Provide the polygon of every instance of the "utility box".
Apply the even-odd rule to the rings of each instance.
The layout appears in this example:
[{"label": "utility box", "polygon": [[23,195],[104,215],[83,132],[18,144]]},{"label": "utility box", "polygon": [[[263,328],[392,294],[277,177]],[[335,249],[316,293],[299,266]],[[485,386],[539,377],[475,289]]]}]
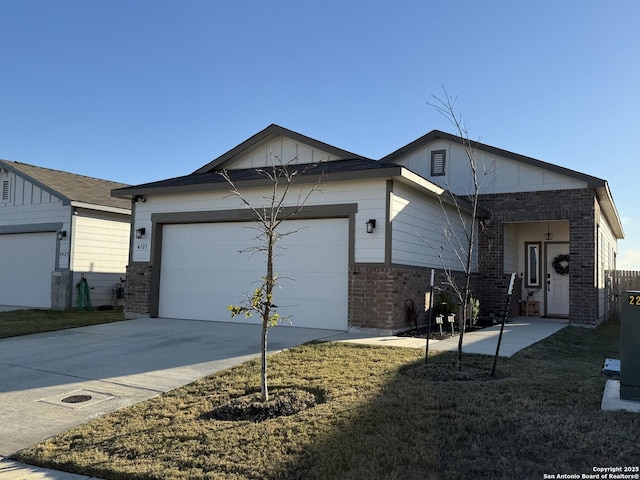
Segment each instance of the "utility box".
[{"label": "utility box", "polygon": [[640,291],[626,291],[622,297],[621,316],[620,370],[620,399],[635,401],[640,401]]}]

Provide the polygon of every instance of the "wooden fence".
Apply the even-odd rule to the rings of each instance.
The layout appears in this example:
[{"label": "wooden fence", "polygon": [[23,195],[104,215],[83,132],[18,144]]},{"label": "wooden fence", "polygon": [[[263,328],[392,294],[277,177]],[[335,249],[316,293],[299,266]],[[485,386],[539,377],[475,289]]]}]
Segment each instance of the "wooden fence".
[{"label": "wooden fence", "polygon": [[640,290],[640,271],[634,271],[617,270],[613,271],[606,271],[606,291],[607,313],[607,318],[615,319],[619,319],[621,304],[620,304],[622,293],[628,290]]}]

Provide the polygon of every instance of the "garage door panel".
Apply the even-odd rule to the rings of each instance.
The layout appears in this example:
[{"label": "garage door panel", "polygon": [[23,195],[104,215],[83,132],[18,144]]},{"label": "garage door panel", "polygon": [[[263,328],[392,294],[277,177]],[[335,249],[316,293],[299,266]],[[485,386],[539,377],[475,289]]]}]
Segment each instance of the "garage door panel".
[{"label": "garage door panel", "polygon": [[49,308],[51,304],[51,273],[55,270],[56,250],[56,234],[52,232],[44,232],[42,233],[33,233],[0,235],[0,305],[9,305],[44,308]]},{"label": "garage door panel", "polygon": [[[242,223],[170,225],[164,226],[161,268],[159,315],[164,317],[230,321],[227,305],[239,303],[259,285],[266,268],[266,258],[263,252],[248,253],[239,251],[258,244],[254,239],[257,232]],[[347,219],[305,220],[288,221],[286,231],[297,231],[293,234],[282,238],[279,244],[286,248],[278,250],[274,261],[281,288],[275,292],[275,302],[281,315],[293,315],[293,325],[320,328],[347,329],[348,225]],[[236,317],[234,321],[255,323],[259,320]]]}]

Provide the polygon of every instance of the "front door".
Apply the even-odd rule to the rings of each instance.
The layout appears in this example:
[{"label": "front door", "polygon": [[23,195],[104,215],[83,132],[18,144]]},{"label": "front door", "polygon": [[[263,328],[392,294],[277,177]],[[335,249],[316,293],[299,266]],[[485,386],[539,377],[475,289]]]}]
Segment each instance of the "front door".
[{"label": "front door", "polygon": [[[545,309],[547,317],[568,317],[569,313],[569,274],[564,272],[562,269],[568,265],[566,261],[562,261],[561,255],[569,255],[569,243],[546,243],[546,287],[545,291],[546,301],[546,305]],[[556,265],[554,268],[554,259]]]}]

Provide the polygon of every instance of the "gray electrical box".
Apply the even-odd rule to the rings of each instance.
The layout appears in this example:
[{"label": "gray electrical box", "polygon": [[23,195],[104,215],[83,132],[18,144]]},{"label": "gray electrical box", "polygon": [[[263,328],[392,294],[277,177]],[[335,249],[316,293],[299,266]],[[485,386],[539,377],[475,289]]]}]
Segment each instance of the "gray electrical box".
[{"label": "gray electrical box", "polygon": [[626,291],[622,297],[621,316],[620,370],[620,399],[636,401],[640,401],[640,291]]}]

